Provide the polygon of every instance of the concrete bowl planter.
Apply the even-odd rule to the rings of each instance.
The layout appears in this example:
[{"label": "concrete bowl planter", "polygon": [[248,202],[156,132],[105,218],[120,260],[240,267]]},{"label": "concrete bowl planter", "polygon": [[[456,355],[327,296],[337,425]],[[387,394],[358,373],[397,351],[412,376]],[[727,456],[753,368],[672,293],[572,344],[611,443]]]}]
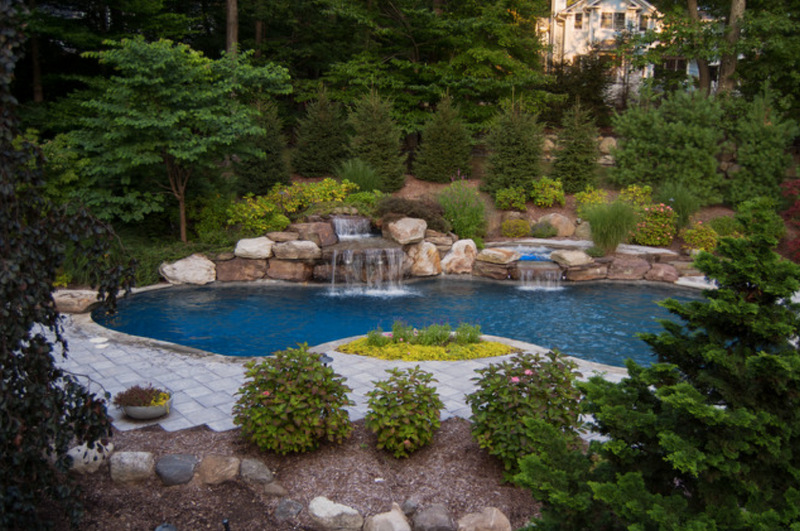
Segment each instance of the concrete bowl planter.
[{"label": "concrete bowl planter", "polygon": [[128,417],[139,420],[148,420],[162,417],[168,415],[171,409],[173,394],[170,390],[162,386],[158,387],[148,384],[137,384],[115,395],[113,403],[125,413]]}]

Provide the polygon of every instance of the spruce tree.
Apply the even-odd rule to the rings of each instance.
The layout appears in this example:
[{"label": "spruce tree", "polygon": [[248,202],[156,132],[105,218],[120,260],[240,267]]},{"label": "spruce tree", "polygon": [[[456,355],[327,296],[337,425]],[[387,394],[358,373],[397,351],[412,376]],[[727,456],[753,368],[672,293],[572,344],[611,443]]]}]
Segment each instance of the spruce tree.
[{"label": "spruce tree", "polygon": [[422,135],[422,142],[418,150],[414,166],[415,176],[424,181],[445,183],[450,181],[454,176],[469,177],[471,173],[471,162],[472,144],[470,134],[464,123],[460,118],[458,109],[453,106],[449,95],[445,95],[439,104],[435,113],[425,126]]},{"label": "spruce tree", "polygon": [[400,150],[401,130],[391,116],[392,105],[390,101],[381,99],[377,92],[373,90],[357,100],[349,117],[349,122],[355,132],[350,140],[350,151],[352,156],[361,159],[377,171],[382,179],[382,192],[393,192],[402,188],[405,179],[404,170],[404,156]]},{"label": "spruce tree", "polygon": [[586,412],[594,416],[594,429],[608,439],[593,442],[587,455],[569,448],[554,430],[546,428],[536,431],[541,450],[522,460],[519,481],[533,490],[534,496],[546,503],[536,529],[800,529],[800,403],[800,354],[795,343],[800,329],[800,306],[791,299],[800,287],[800,266],[783,259],[772,251],[777,242],[770,228],[780,219],[764,204],[748,204],[736,216],[748,234],[745,238],[722,238],[715,254],[701,253],[694,265],[717,284],[718,289],[704,291],[705,300],[683,303],[671,299],[661,303],[684,322],[663,321],[663,333],[642,335],[659,359],[648,369],[628,361],[628,377],[616,384],[597,377],[584,384]]},{"label": "spruce tree", "polygon": [[332,174],[335,167],[347,157],[347,136],[346,123],[340,105],[329,98],[326,91],[321,89],[316,100],[308,105],[305,117],[299,121],[297,128],[296,150],[292,159],[294,170],[305,177],[314,177]]},{"label": "spruce tree", "polygon": [[537,180],[541,175],[541,161],[544,140],[543,129],[536,116],[525,111],[520,102],[513,100],[495,120],[488,135],[487,142],[490,151],[487,170],[482,189],[494,196],[498,190],[511,187],[520,187],[529,192],[533,181]]},{"label": "spruce tree", "polygon": [[565,112],[562,122],[562,129],[559,135],[558,143],[560,148],[556,155],[551,178],[560,180],[566,193],[573,194],[584,190],[588,185],[593,184],[595,177],[599,152],[597,141],[598,132],[593,119],[585,108],[581,107],[580,102],[576,104]]},{"label": "spruce tree", "polygon": [[254,139],[257,148],[264,152],[264,158],[250,156],[236,165],[236,172],[238,179],[239,189],[242,194],[252,193],[256,195],[264,195],[276,184],[280,183],[285,184],[289,183],[290,171],[285,157],[287,144],[286,139],[282,133],[282,122],[278,114],[277,105],[273,102],[257,103],[259,114],[256,120],[258,125],[264,130],[263,134]]}]

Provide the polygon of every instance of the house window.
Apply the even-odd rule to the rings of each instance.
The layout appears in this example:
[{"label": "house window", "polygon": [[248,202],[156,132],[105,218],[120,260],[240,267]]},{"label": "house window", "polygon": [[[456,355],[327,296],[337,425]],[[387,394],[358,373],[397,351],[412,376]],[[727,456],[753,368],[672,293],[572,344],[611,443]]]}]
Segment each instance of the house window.
[{"label": "house window", "polygon": [[643,32],[647,30],[648,24],[648,17],[645,15],[641,15],[639,18],[639,31]]},{"label": "house window", "polygon": [[621,31],[625,29],[626,17],[626,13],[614,13],[614,29],[617,31]]},{"label": "house window", "polygon": [[583,20],[582,13],[577,13],[575,14],[574,25],[574,29],[577,30],[582,30],[582,24]]},{"label": "house window", "polygon": [[601,13],[601,28],[606,29],[611,29],[612,27],[612,13]]}]

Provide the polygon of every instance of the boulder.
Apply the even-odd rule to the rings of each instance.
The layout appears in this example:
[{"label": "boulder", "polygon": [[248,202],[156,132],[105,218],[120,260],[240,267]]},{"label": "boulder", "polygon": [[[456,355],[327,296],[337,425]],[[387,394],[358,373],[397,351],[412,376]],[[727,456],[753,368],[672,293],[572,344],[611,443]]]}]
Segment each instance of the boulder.
[{"label": "boulder", "polygon": [[477,255],[476,260],[480,262],[486,262],[496,264],[506,265],[512,262],[519,260],[521,257],[520,253],[511,250],[498,248],[485,248]]},{"label": "boulder", "polygon": [[433,244],[440,248],[444,247],[449,248],[453,245],[454,241],[451,235],[429,229],[425,231],[425,241]]},{"label": "boulder", "polygon": [[421,241],[425,238],[425,234],[427,227],[425,220],[414,218],[402,218],[387,225],[384,237],[386,236],[402,245],[417,243]]},{"label": "boulder", "polygon": [[567,217],[561,214],[555,213],[551,213],[539,218],[538,222],[546,222],[548,223],[557,230],[556,237],[570,237],[574,234],[576,227],[574,223]]},{"label": "boulder", "polygon": [[421,506],[422,504],[420,497],[416,495],[412,495],[412,496],[405,500],[402,505],[401,508],[404,514],[408,517],[412,517]]},{"label": "boulder", "polygon": [[608,265],[602,264],[597,264],[591,266],[574,268],[568,269],[565,274],[565,278],[570,281],[584,281],[605,279],[608,271]]},{"label": "boulder", "polygon": [[408,520],[398,504],[394,502],[390,511],[371,516],[366,519],[364,526],[363,531],[412,531]]},{"label": "boulder", "polygon": [[599,143],[599,150],[602,155],[610,155],[613,150],[617,148],[617,140],[613,137],[604,137]]},{"label": "boulder", "polygon": [[299,240],[300,236],[297,232],[282,232],[271,232],[267,233],[267,238],[277,243]]},{"label": "boulder", "polygon": [[200,254],[194,254],[186,258],[177,261],[171,264],[165,262],[160,265],[159,272],[170,284],[190,284],[203,285],[213,282],[216,278],[216,268],[214,262]]},{"label": "boulder", "polygon": [[592,241],[591,230],[591,226],[589,222],[584,220],[576,226],[573,236],[580,240]]},{"label": "boulder", "polygon": [[240,467],[240,476],[246,481],[254,483],[261,483],[265,484],[273,482],[274,478],[273,474],[267,466],[259,459],[247,458],[242,460]]},{"label": "boulder", "polygon": [[80,474],[91,474],[96,472],[100,467],[110,456],[113,453],[114,447],[113,443],[102,444],[100,441],[95,441],[93,447],[89,449],[89,443],[84,443],[81,445],[71,448],[66,454],[72,458],[71,471]]},{"label": "boulder", "polygon": [[234,253],[235,257],[250,259],[269,259],[272,255],[272,250],[275,243],[274,241],[266,237],[259,237],[257,238],[243,239],[238,241],[235,248]]},{"label": "boulder", "polygon": [[273,251],[276,258],[287,260],[315,260],[322,257],[322,251],[319,245],[311,241],[303,240],[296,240],[277,244],[273,247]]},{"label": "boulder", "polygon": [[494,279],[497,280],[505,280],[510,278],[509,265],[498,264],[482,261],[477,261],[476,259],[473,269],[472,274],[476,276]]},{"label": "boulder", "polygon": [[303,508],[302,504],[292,499],[284,498],[279,502],[274,514],[275,519],[281,522],[288,520],[297,516],[301,512]]},{"label": "boulder", "polygon": [[652,281],[671,282],[675,282],[680,278],[677,270],[673,265],[657,263],[652,265],[649,271],[645,274],[644,279]]},{"label": "boulder", "polygon": [[111,479],[115,482],[120,483],[132,483],[147,480],[152,476],[155,466],[155,462],[153,454],[149,452],[115,452],[109,459]]},{"label": "boulder", "polygon": [[364,522],[363,518],[356,510],[350,507],[336,503],[323,496],[320,496],[313,499],[308,506],[308,510],[311,517],[319,526],[326,530],[347,531],[361,531]]},{"label": "boulder", "polygon": [[413,529],[416,531],[456,531],[456,526],[446,506],[442,504],[434,504],[416,512],[413,518]]},{"label": "boulder", "polygon": [[686,276],[703,276],[704,274],[695,268],[693,262],[687,261],[673,261],[667,263],[672,266],[673,266],[681,277]]},{"label": "boulder", "polygon": [[608,269],[607,278],[614,280],[641,280],[649,270],[651,266],[645,259],[628,256],[616,256]]},{"label": "boulder", "polygon": [[564,267],[573,267],[586,265],[590,264],[594,261],[593,258],[584,252],[579,250],[556,250],[551,253],[550,258],[553,261]]},{"label": "boulder", "polygon": [[57,311],[61,313],[76,314],[89,312],[93,307],[99,303],[97,296],[97,292],[92,290],[57,290],[53,295]]},{"label": "boulder", "polygon": [[273,481],[264,485],[264,491],[263,491],[266,495],[275,497],[282,498],[288,495],[288,491],[279,483],[277,481]]},{"label": "boulder", "polygon": [[312,279],[314,269],[312,264],[300,261],[272,259],[269,263],[269,268],[267,272],[267,276],[272,279],[299,282],[306,282]]},{"label": "boulder", "polygon": [[235,258],[230,260],[216,262],[216,270],[217,280],[222,282],[235,281],[251,281],[261,279],[266,276],[268,265],[266,260]]},{"label": "boulder", "polygon": [[444,258],[441,263],[443,272],[447,274],[469,274],[471,273],[478,254],[477,247],[473,240],[469,239],[459,240],[453,244],[451,249]]},{"label": "boulder", "polygon": [[440,256],[437,248],[434,244],[427,242],[422,242],[411,246],[407,249],[407,253],[412,262],[410,270],[410,275],[418,277],[441,275],[442,270]]},{"label": "boulder", "polygon": [[238,476],[240,467],[240,461],[237,457],[217,455],[208,455],[202,461],[197,469],[197,474],[199,479],[203,484],[216,485],[233,480]]},{"label": "boulder", "polygon": [[216,255],[213,259],[214,262],[219,262],[231,260],[235,258],[235,254],[233,252],[225,251],[226,252],[221,252]]},{"label": "boulder", "polygon": [[338,239],[331,223],[325,222],[313,222],[309,223],[296,223],[289,226],[288,231],[298,233],[300,240],[307,240],[314,243],[319,247],[325,247],[338,243]]},{"label": "boulder", "polygon": [[198,460],[195,456],[187,454],[174,454],[167,455],[157,461],[155,469],[163,484],[169,486],[185,484],[192,480]]},{"label": "boulder", "polygon": [[458,531],[512,531],[512,527],[508,518],[498,509],[493,507],[484,508],[480,513],[470,513],[458,520]]}]

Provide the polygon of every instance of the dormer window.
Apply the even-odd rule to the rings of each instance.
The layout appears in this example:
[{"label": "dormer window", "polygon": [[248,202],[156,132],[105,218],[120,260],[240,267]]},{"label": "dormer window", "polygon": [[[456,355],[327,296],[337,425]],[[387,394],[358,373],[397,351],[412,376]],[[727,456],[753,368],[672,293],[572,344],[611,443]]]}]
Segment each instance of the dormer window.
[{"label": "dormer window", "polygon": [[613,14],[611,13],[607,13],[603,12],[605,13],[601,13],[601,28],[604,29],[611,29],[612,27]]},{"label": "dormer window", "polygon": [[621,31],[625,29],[626,25],[626,15],[623,11],[623,13],[614,13],[614,30]]},{"label": "dormer window", "polygon": [[575,14],[574,23],[574,29],[577,30],[582,30],[583,28],[583,18],[582,13],[577,13]]}]

